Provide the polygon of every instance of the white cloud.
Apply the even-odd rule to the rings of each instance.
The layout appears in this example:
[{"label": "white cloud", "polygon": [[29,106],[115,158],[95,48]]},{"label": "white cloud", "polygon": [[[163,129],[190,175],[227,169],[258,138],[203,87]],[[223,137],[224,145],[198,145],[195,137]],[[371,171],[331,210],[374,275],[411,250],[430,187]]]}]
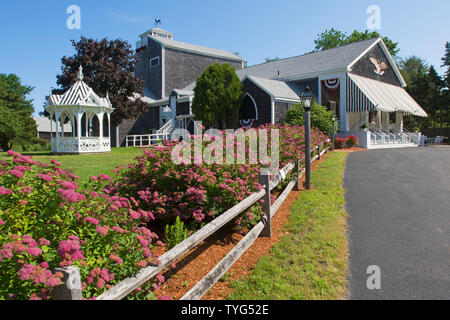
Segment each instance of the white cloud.
[{"label": "white cloud", "polygon": [[118,20],[124,21],[125,22],[139,24],[144,24],[146,20],[140,17],[126,15],[117,13],[110,11],[106,11],[107,14],[112,17]]}]

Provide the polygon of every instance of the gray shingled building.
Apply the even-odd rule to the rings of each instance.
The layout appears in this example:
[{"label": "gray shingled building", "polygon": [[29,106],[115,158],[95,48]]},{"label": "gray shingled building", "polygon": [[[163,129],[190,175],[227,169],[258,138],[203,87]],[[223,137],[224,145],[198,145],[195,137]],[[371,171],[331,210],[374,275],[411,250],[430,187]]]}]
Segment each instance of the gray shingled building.
[{"label": "gray shingled building", "polygon": [[[237,73],[243,84],[245,95],[240,119],[243,126],[257,126],[261,124],[283,122],[290,107],[300,101],[308,85],[317,101],[335,112],[339,121],[338,125],[342,135],[357,135],[362,146],[368,148],[400,147],[418,145],[421,135],[405,133],[403,127],[403,116],[411,114],[427,117],[426,113],[404,90],[406,84],[395,62],[381,38],[363,41],[336,48],[243,68],[243,59],[228,52],[184,43],[173,40],[173,34],[163,30],[155,28],[141,35],[137,45],[137,52],[140,59],[137,76],[145,80],[145,100],[151,104],[150,111],[136,121],[127,121],[131,125],[125,130],[128,134],[157,133],[170,131],[176,128],[193,129],[193,117],[191,106],[197,77],[212,63],[229,63],[236,68]],[[121,142],[126,138],[121,135]]]},{"label": "gray shingled building", "polygon": [[[154,28],[140,35],[140,39],[136,44],[136,50],[139,61],[136,70],[136,76],[144,80],[144,101],[152,105],[147,113],[136,119],[124,120],[118,128],[119,145],[124,145],[126,136],[154,133],[171,120],[176,121],[176,116],[189,113],[193,94],[193,90],[179,90],[193,84],[207,67],[214,63],[229,63],[237,70],[242,69],[244,60],[240,57],[224,50],[215,49],[173,40],[173,34],[158,28]],[[178,109],[172,113],[168,108],[170,94],[177,96]]]}]

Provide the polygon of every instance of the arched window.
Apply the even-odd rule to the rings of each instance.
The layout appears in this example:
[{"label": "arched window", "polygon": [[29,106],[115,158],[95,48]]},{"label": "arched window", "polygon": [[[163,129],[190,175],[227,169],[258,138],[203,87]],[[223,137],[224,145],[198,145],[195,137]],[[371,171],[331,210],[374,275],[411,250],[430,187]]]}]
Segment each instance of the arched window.
[{"label": "arched window", "polygon": [[100,123],[99,119],[97,115],[93,115],[89,124],[90,125],[89,136],[92,137],[100,137]]},{"label": "arched window", "polygon": [[243,100],[243,105],[240,110],[239,115],[239,119],[242,120],[258,120],[258,109],[255,101],[252,96],[248,93],[246,93]]},{"label": "arched window", "polygon": [[81,119],[81,137],[87,137],[87,132],[88,132],[87,128],[86,113],[84,113]]},{"label": "arched window", "polygon": [[105,114],[103,116],[103,137],[110,137],[109,127],[109,123],[108,116],[109,115]]}]

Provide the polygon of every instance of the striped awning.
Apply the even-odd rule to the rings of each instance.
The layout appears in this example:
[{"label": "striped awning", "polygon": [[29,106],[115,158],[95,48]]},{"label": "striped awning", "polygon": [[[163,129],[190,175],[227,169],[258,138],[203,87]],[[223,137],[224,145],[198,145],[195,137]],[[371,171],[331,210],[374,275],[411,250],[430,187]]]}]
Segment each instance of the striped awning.
[{"label": "striped awning", "polygon": [[427,117],[428,115],[406,91],[406,90],[401,87],[397,86],[349,73],[347,76],[347,112],[375,111],[393,112],[400,111],[405,113],[423,117]]}]

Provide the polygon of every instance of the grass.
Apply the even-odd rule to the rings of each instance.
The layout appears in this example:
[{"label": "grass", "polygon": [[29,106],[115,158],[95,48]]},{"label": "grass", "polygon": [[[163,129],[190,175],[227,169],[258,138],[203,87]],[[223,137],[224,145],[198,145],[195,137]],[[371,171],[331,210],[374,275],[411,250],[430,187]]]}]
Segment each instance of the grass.
[{"label": "grass", "polygon": [[[126,165],[132,162],[135,157],[142,154],[142,150],[139,148],[112,148],[111,153],[74,155],[52,155],[51,152],[24,152],[21,154],[28,156],[32,156],[34,160],[44,163],[49,163],[51,159],[54,159],[62,164],[62,169],[69,169],[73,170],[73,173],[81,178],[81,183],[88,182],[91,176],[97,176],[101,174],[111,175],[114,168],[119,165]],[[3,152],[0,155],[0,159],[5,160],[10,156]]]},{"label": "grass", "polygon": [[343,184],[343,176],[347,154],[343,152],[336,152],[329,155],[312,174],[312,183],[313,191],[302,192],[291,208],[290,217],[284,228],[285,233],[279,243],[275,244],[270,255],[261,258],[250,275],[244,279],[233,282],[234,292],[227,299],[234,300],[336,300],[345,298],[346,277],[348,268],[347,216],[344,208],[345,202]]}]

